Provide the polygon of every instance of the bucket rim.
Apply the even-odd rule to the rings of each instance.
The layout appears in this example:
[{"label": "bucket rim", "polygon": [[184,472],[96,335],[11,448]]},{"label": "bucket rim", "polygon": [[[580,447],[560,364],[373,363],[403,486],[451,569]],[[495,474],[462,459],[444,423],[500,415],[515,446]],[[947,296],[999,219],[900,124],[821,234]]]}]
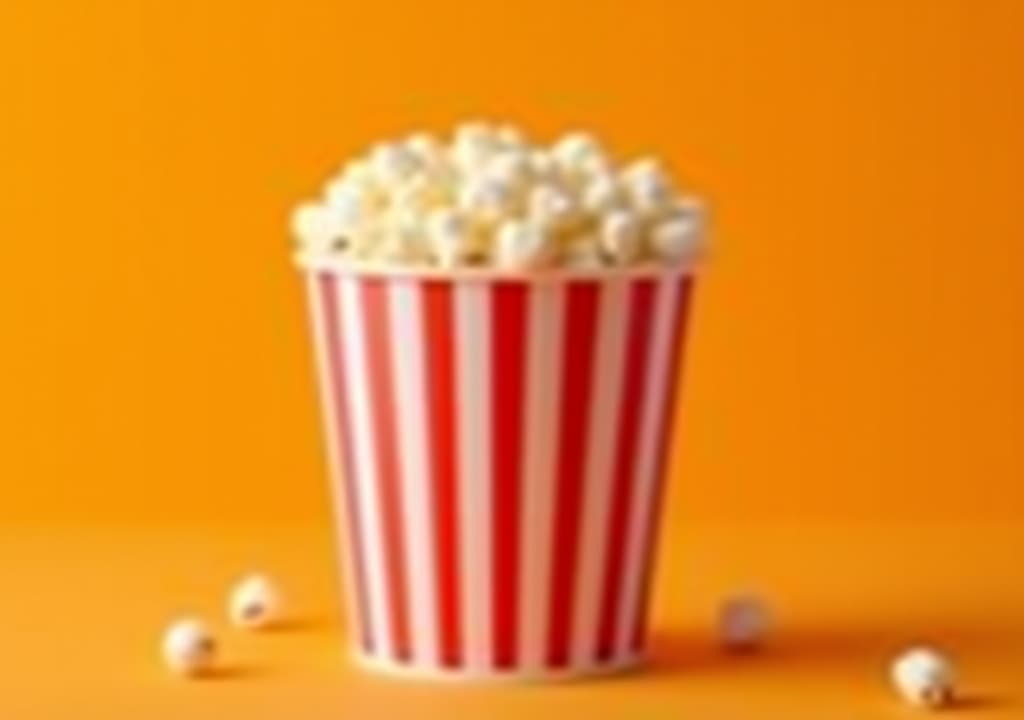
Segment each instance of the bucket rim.
[{"label": "bucket rim", "polygon": [[301,271],[312,273],[329,273],[333,275],[397,280],[402,279],[432,281],[497,283],[496,282],[555,283],[575,281],[602,281],[616,279],[660,279],[695,275],[700,264],[699,259],[672,264],[650,262],[628,266],[592,268],[554,267],[537,270],[511,271],[507,269],[488,267],[472,267],[453,269],[424,266],[401,266],[353,261],[336,257],[300,253],[294,254],[294,261]]}]

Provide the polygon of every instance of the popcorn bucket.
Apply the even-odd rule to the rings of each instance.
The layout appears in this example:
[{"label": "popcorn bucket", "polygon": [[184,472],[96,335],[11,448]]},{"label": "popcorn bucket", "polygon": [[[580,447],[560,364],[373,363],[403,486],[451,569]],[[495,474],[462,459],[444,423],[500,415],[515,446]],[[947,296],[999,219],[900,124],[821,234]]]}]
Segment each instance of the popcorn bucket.
[{"label": "popcorn bucket", "polygon": [[356,269],[323,262],[304,262],[316,346],[349,617],[357,660],[366,667],[399,675],[459,679],[547,680],[603,674],[635,666],[643,657],[648,600],[680,354],[693,283],[689,269],[558,270],[512,277],[491,271],[385,270]]}]

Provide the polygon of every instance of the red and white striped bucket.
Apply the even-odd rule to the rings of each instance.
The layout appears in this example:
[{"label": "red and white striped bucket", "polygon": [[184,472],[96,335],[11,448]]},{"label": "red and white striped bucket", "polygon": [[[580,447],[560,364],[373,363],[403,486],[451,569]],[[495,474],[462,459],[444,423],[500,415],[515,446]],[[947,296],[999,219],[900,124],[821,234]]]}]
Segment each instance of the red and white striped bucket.
[{"label": "red and white striped bucket", "polygon": [[407,675],[463,679],[553,679],[611,672],[635,665],[642,658],[656,534],[681,347],[693,283],[689,270],[665,269],[552,273],[512,278],[482,271],[456,275],[429,271],[382,272],[305,264],[324,407],[349,614],[359,662],[374,669]]}]

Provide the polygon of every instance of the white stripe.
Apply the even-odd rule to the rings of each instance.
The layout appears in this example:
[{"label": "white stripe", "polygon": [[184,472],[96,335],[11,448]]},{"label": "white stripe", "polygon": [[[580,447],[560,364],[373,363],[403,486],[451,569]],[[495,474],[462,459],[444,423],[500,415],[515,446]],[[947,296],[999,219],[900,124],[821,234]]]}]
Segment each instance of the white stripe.
[{"label": "white stripe", "polygon": [[492,633],[492,535],[491,358],[490,285],[481,283],[462,283],[455,286],[455,343],[457,390],[458,467],[460,482],[459,528],[463,619],[462,638],[468,672],[485,671],[491,667]]},{"label": "white stripe", "polygon": [[349,414],[354,454],[354,463],[362,529],[363,564],[367,583],[367,618],[375,642],[374,653],[377,657],[392,658],[395,652],[388,621],[388,599],[385,575],[385,562],[379,492],[380,478],[376,458],[371,409],[370,384],[364,314],[358,279],[349,277],[339,277],[340,310],[347,331],[344,339],[346,382],[350,410]]},{"label": "white stripe", "polygon": [[555,469],[561,388],[565,291],[565,284],[537,284],[530,290],[527,320],[527,363],[525,383],[523,493],[520,535],[521,559],[519,618],[519,658],[524,671],[541,674],[546,664],[546,650],[550,596],[550,578],[553,548],[553,513],[556,488]]},{"label": "white stripe", "polygon": [[426,666],[437,663],[437,636],[434,552],[429,460],[428,455],[424,348],[422,342],[424,327],[418,282],[406,279],[396,279],[389,282],[390,343],[393,370],[397,432],[396,442],[403,485],[403,524],[406,552],[406,574],[411,625],[412,654],[415,663]]},{"label": "white stripe", "polygon": [[341,420],[337,417],[335,403],[336,393],[328,351],[327,314],[321,300],[320,281],[317,273],[310,271],[307,275],[308,307],[310,317],[326,451],[330,483],[336,547],[341,559],[342,590],[346,606],[346,618],[353,646],[358,646],[359,629],[366,620],[358,616],[357,611],[354,562],[354,549],[343,532],[344,528],[355,528],[352,519],[355,508],[347,507],[344,486],[345,480],[343,472],[342,453],[351,452],[350,448],[342,447],[338,431]]},{"label": "white stripe", "polygon": [[621,404],[621,389],[623,377],[628,296],[628,285],[623,279],[613,279],[602,284],[598,306],[595,353],[590,382],[592,395],[586,450],[585,471],[581,502],[582,510],[579,551],[579,568],[576,578],[572,644],[572,664],[582,669],[595,663],[599,614],[605,563],[609,507],[611,499],[613,461]]},{"label": "white stripe", "polygon": [[647,373],[633,478],[635,488],[629,513],[628,535],[626,539],[624,579],[617,623],[616,658],[629,654],[632,635],[637,615],[644,566],[643,545],[648,528],[647,523],[657,484],[658,455],[660,436],[665,413],[671,399],[666,397],[670,383],[671,374],[677,370],[669,366],[672,350],[674,308],[677,301],[679,282],[677,278],[671,277],[658,281]]}]

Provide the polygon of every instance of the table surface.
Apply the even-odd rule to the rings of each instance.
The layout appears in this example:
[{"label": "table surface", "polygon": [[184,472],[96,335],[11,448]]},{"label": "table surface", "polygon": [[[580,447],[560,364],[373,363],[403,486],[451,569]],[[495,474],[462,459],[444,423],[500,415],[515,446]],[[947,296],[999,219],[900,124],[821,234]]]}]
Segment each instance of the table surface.
[{"label": "table surface", "polygon": [[[886,662],[905,644],[927,640],[949,651],[961,669],[963,695],[955,717],[1001,718],[1024,717],[1024,586],[1019,562],[1024,530],[1004,526],[858,527],[703,526],[671,533],[674,543],[663,552],[650,665],[642,671],[616,678],[543,687],[467,687],[401,682],[366,675],[346,662],[329,528],[234,529],[8,530],[0,538],[0,556],[8,575],[0,601],[5,650],[0,656],[0,718],[227,718],[323,717],[488,718],[553,717],[577,711],[599,718],[827,718],[831,720],[912,717],[916,711],[899,703],[886,684]],[[168,676],[159,664],[157,648],[163,624],[180,613],[198,613],[210,619],[222,642],[223,669],[214,677],[192,682]],[[290,592],[292,619],[277,631],[255,634],[231,630],[223,620],[226,590],[234,578],[252,568],[273,573]],[[771,603],[776,625],[764,650],[749,656],[729,656],[716,649],[713,632],[714,607],[723,594],[742,589],[756,591]]]}]

